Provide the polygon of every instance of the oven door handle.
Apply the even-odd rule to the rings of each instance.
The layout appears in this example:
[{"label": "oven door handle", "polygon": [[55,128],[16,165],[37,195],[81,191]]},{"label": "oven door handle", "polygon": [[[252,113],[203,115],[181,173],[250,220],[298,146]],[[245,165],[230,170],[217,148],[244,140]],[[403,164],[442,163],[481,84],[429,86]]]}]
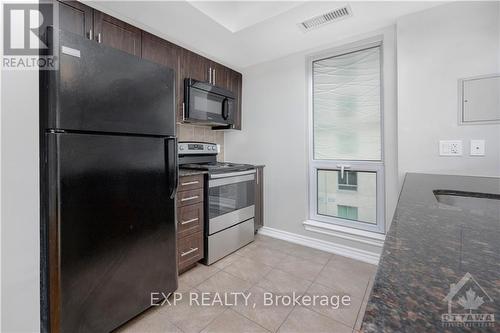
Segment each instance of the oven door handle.
[{"label": "oven door handle", "polygon": [[255,181],[255,173],[256,172],[237,176],[227,177],[215,179],[210,179],[209,182],[209,188],[211,188],[228,185],[236,184],[251,181]]},{"label": "oven door handle", "polygon": [[255,174],[256,172],[255,168],[250,170],[243,171],[237,172],[233,172],[217,174],[211,174],[210,177],[212,179],[226,178],[229,177],[239,176],[251,174]]}]

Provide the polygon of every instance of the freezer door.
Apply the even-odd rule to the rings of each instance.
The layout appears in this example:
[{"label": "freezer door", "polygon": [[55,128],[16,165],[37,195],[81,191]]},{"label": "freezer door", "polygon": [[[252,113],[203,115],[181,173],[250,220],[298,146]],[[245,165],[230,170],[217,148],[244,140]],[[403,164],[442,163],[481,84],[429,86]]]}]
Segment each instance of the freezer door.
[{"label": "freezer door", "polygon": [[51,33],[50,43],[59,59],[59,70],[48,73],[49,102],[45,109],[48,119],[48,128],[71,130],[145,134],[175,136],[175,85],[174,70],[87,39],[81,36],[62,31],[54,31],[60,34],[59,39],[55,38],[59,44],[53,42],[54,37]]},{"label": "freezer door", "polygon": [[166,158],[166,142],[163,138],[75,134],[48,134],[49,150],[48,168],[51,175],[49,197],[51,210],[48,221],[49,241],[52,245],[49,263],[52,291],[60,291],[51,301],[60,304],[60,332],[109,332],[146,309],[150,306],[152,292],[171,292],[177,289],[175,218],[174,200],[170,196],[168,165]]}]

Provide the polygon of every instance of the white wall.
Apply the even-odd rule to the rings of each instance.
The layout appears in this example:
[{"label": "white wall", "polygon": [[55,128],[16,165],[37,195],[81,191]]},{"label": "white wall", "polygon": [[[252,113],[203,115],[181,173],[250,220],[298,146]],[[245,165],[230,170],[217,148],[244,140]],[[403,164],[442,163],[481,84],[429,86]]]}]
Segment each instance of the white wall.
[{"label": "white wall", "polygon": [[39,154],[38,121],[39,117],[38,98],[38,71],[2,71],[1,102],[1,303],[1,332],[40,332],[40,293],[39,276],[40,272],[39,259]]},{"label": "white wall", "polygon": [[389,181],[387,188],[387,209],[388,221],[391,221],[398,193],[396,158],[396,123],[395,56],[394,29],[391,28],[352,38],[305,53],[294,54],[280,59],[246,68],[243,72],[243,131],[228,131],[225,137],[225,157],[227,161],[267,165],[264,171],[265,179],[264,184],[265,208],[264,212],[265,226],[293,233],[355,247],[378,253],[381,248],[304,230],[303,222],[308,219],[308,133],[307,82],[306,59],[312,54],[383,34],[384,38],[384,76],[385,88],[384,95],[385,111],[386,159],[391,162],[386,166],[386,174]]},{"label": "white wall", "polygon": [[[397,25],[397,43],[392,33],[385,31],[384,62],[384,101],[385,105],[384,116],[386,176],[386,220],[390,223],[404,173],[415,172],[500,176],[500,125],[457,126],[457,79],[465,77],[500,72],[500,34],[499,30],[500,2],[457,2],[436,7],[401,18]],[[243,92],[243,132],[229,132],[226,136],[226,160],[266,164],[265,175],[265,225],[274,228],[319,239],[341,243],[346,241],[333,237],[305,231],[302,224],[308,215],[307,98],[305,52],[269,62],[249,67],[244,70]],[[438,143],[440,139],[463,139],[464,157],[438,157]],[[469,139],[486,139],[486,157],[469,157]],[[359,36],[336,44],[343,45],[367,36]],[[394,66],[397,44],[397,80]],[[322,48],[327,49],[335,45]]]},{"label": "white wall", "polygon": [[301,224],[307,213],[307,141],[307,124],[305,55],[299,54],[275,61],[247,68],[243,74],[243,105],[242,122],[244,129],[240,132],[228,132],[225,139],[226,145],[226,160],[231,161],[265,164],[265,221],[271,221],[273,227],[299,233],[302,229]]},{"label": "white wall", "polygon": [[[458,125],[457,80],[461,78],[492,73],[500,73],[500,2],[457,2],[440,6],[401,18],[397,25],[398,89],[398,111],[399,163],[400,178],[407,172],[420,172],[450,174],[500,176],[500,125]],[[438,152],[438,140],[461,139],[464,145],[464,155],[460,157],[439,157]],[[469,139],[486,139],[486,157],[469,157]]]}]

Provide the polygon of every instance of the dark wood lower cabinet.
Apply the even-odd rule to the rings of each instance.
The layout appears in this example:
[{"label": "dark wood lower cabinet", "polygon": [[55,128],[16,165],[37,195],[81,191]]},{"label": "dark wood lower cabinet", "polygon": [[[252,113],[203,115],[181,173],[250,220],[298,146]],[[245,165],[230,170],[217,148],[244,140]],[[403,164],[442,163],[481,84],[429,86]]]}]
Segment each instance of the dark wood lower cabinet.
[{"label": "dark wood lower cabinet", "polygon": [[204,258],[204,243],[203,239],[204,227],[204,200],[203,196],[204,190],[204,175],[196,175],[194,176],[188,176],[180,177],[179,184],[179,188],[177,194],[177,251],[178,269],[179,273],[184,272],[194,266],[200,260]]},{"label": "dark wood lower cabinet", "polygon": [[199,260],[203,258],[204,254],[203,241],[203,236],[202,232],[197,232],[183,238],[178,241],[178,269],[179,273],[184,272],[196,264]]},{"label": "dark wood lower cabinet", "polygon": [[255,219],[254,217],[255,233],[264,225],[264,166],[257,166],[256,169],[256,178],[255,201]]},{"label": "dark wood lower cabinet", "polygon": [[178,207],[194,204],[201,202],[203,202],[203,188],[198,188],[200,189],[195,189],[184,191],[179,191],[177,194],[177,203]]},{"label": "dark wood lower cabinet", "polygon": [[179,239],[194,233],[203,231],[204,215],[204,207],[203,202],[198,203],[178,208],[177,213],[178,224],[177,227],[177,236]]}]

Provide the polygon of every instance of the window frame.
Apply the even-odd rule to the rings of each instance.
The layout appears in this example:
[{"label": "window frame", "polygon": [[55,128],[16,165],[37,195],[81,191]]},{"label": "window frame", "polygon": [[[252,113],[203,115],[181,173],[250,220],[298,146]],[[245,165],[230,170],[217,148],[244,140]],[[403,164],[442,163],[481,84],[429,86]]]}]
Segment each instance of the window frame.
[{"label": "window frame", "polygon": [[[379,35],[369,39],[334,48],[308,57],[306,65],[308,104],[308,155],[309,199],[309,219],[320,222],[383,234],[385,234],[385,187],[384,162],[385,158],[384,139],[384,61],[383,36]],[[350,160],[340,159],[316,160],[314,157],[314,136],[313,77],[313,63],[319,60],[347,54],[369,49],[375,47],[379,47],[380,53],[380,128],[381,160]],[[340,165],[350,164],[350,168],[345,171],[368,172],[374,172],[376,175],[376,224],[333,217],[318,214],[317,188],[318,170],[329,170],[340,171]]]}]

